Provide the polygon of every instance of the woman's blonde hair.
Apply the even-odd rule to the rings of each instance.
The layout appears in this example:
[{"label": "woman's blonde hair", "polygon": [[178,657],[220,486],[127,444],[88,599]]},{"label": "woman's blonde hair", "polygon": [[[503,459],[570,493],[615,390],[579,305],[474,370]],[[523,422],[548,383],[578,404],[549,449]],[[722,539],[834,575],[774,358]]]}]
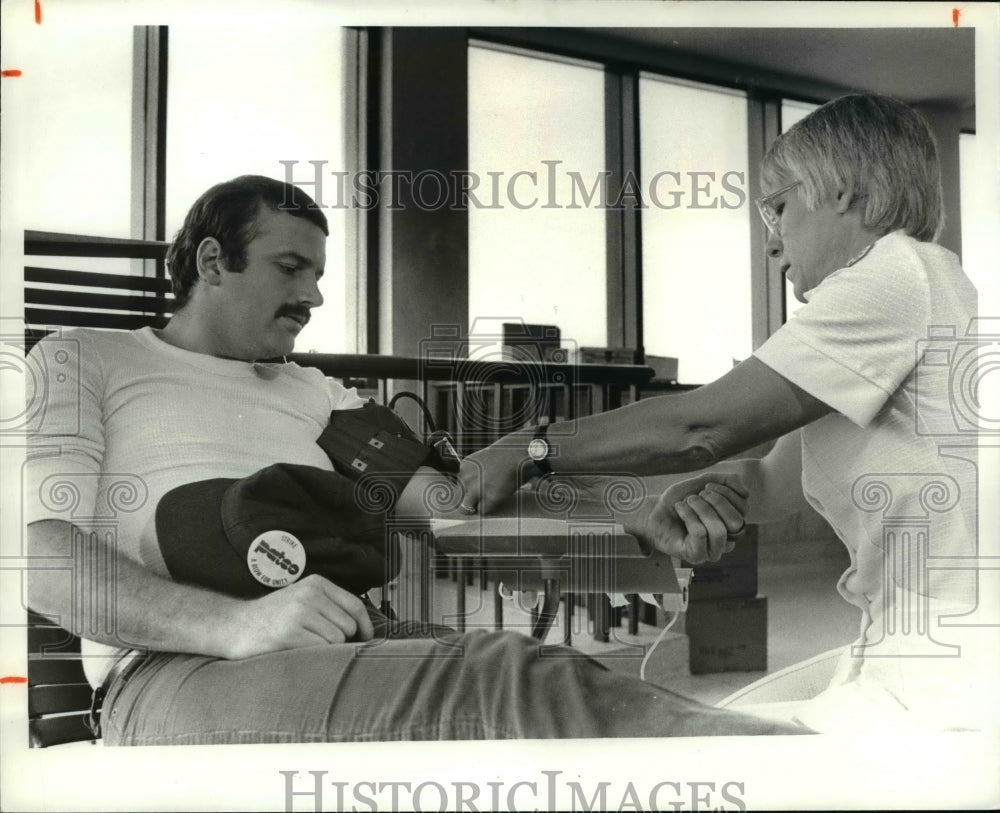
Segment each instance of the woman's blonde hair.
[{"label": "woman's blonde hair", "polygon": [[776,139],[764,158],[761,173],[762,187],[775,189],[797,180],[802,181],[805,204],[811,209],[833,196],[842,185],[850,186],[864,209],[864,225],[882,235],[900,229],[920,241],[937,240],[943,226],[942,194],[939,159],[935,140],[925,120],[914,110],[895,99],[873,94],[851,94],[828,102],[800,121]]}]

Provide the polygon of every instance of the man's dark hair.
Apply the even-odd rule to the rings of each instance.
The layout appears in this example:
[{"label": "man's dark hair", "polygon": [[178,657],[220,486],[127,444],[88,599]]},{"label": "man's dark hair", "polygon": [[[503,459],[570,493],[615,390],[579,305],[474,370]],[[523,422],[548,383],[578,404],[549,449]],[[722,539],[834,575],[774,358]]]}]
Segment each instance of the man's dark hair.
[{"label": "man's dark hair", "polygon": [[199,277],[197,266],[197,248],[206,237],[214,237],[220,244],[223,259],[229,271],[240,272],[247,266],[246,247],[255,236],[257,219],[262,206],[308,220],[330,236],[326,217],[310,196],[293,185],[264,176],[244,175],[214,186],[201,195],[188,212],[167,253],[166,260],[172,282],[175,312],[185,306]]}]

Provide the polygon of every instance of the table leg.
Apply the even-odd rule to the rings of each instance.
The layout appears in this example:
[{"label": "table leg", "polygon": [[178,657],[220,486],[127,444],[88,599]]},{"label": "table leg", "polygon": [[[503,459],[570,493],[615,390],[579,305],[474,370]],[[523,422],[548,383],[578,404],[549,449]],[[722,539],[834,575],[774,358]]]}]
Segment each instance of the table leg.
[{"label": "table leg", "polygon": [[575,595],[567,593],[564,598],[564,643],[567,647],[572,645],[572,622],[575,599]]},{"label": "table leg", "polygon": [[466,591],[465,564],[463,558],[456,558],[454,562],[456,581],[457,616],[456,623],[456,630],[461,633],[466,631]]},{"label": "table leg", "polygon": [[503,598],[500,593],[498,582],[493,589],[494,626],[494,630],[503,630]]},{"label": "table leg", "polygon": [[588,606],[593,624],[593,636],[596,641],[603,642],[609,642],[610,618],[610,604],[606,596],[603,594],[588,594]]}]

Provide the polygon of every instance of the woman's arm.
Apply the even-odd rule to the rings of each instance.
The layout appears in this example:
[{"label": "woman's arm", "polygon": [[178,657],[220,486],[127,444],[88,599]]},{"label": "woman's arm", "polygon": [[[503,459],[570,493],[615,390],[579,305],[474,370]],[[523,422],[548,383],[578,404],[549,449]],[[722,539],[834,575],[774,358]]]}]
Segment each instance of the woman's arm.
[{"label": "woman's arm", "polygon": [[[801,389],[752,356],[713,383],[684,394],[646,399],[619,409],[575,421],[553,424],[548,431],[548,440],[553,450],[550,464],[555,473],[605,473],[626,472],[643,475],[693,471],[707,468],[739,452],[792,431],[830,412],[830,407]],[[480,504],[488,512],[517,487],[530,470],[526,450],[534,430],[528,429],[513,434],[470,456],[462,465],[461,480],[466,492],[465,504],[474,507]]]},{"label": "woman's arm", "polygon": [[[723,461],[713,466],[709,471],[720,474],[737,474],[746,489],[748,509],[744,512],[746,522],[752,524],[764,524],[776,521],[800,511],[807,506],[801,489],[801,438],[799,430],[780,437],[767,455],[761,458],[743,458]],[[686,474],[673,474],[642,478],[649,494],[659,494],[692,475]]]}]

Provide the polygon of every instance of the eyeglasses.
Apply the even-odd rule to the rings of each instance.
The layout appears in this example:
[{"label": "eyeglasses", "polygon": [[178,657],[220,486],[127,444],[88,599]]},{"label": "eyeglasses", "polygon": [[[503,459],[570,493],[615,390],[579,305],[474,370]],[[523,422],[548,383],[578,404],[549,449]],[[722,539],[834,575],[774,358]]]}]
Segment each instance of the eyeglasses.
[{"label": "eyeglasses", "polygon": [[772,201],[802,183],[802,181],[796,181],[764,197],[756,199],[755,202],[760,215],[767,229],[776,237],[780,237],[780,217]]}]

